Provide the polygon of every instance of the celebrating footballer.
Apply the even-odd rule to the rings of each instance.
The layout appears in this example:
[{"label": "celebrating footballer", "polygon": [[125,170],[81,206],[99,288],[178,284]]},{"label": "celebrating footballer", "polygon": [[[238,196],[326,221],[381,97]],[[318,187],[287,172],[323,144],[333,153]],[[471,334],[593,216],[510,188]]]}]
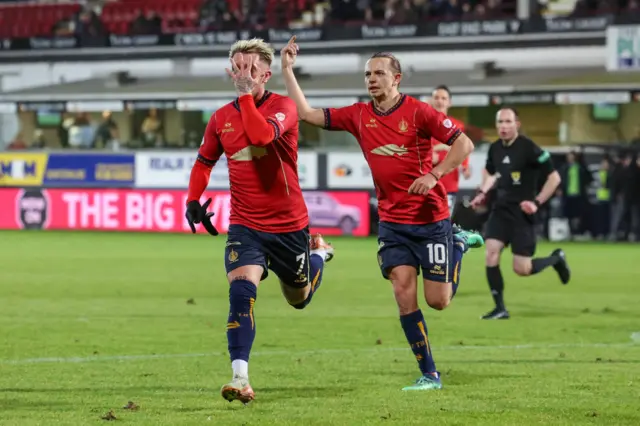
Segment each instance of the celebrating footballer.
[{"label": "celebrating footballer", "polygon": [[324,265],[333,255],[333,248],[318,235],[310,237],[308,230],[308,213],[299,183],[297,166],[298,120],[295,103],[289,98],[267,91],[265,86],[272,74],[270,69],[274,56],[274,50],[260,38],[235,42],[229,53],[231,68],[227,70],[233,82],[238,95],[237,99],[219,109],[211,116],[190,177],[187,205],[187,219],[195,232],[194,224],[201,223],[214,235],[218,232],[211,226],[205,204],[200,205],[200,199],[207,186],[212,168],[223,153],[228,159],[231,199],[230,224],[225,252],[225,265],[230,286],[229,295],[230,306],[227,327],[228,348],[233,372],[232,381],[221,388],[222,396],[229,401],[237,400],[246,403],[254,399],[254,392],[249,383],[248,368],[249,356],[256,332],[254,309],[259,283],[267,277],[269,268],[280,278],[282,291],[289,304],[298,309],[305,308],[320,287]]},{"label": "celebrating footballer", "polygon": [[[450,119],[427,104],[399,92],[399,86],[403,77],[400,62],[390,53],[375,54],[367,61],[364,73],[364,80],[372,101],[357,103],[347,107],[320,109],[311,108],[297,82],[292,68],[299,49],[293,37],[281,52],[283,75],[288,94],[295,101],[301,120],[326,129],[347,131],[355,136],[370,167],[377,194],[380,221],[378,247],[378,260],[383,277],[391,281],[399,311],[401,326],[418,362],[422,375],[415,383],[402,389],[409,391],[442,388],[442,383],[433,358],[426,321],[418,305],[417,275],[422,271],[426,303],[435,310],[447,308],[458,288],[462,258],[468,247],[480,247],[484,243],[480,235],[453,228],[451,224],[446,191],[440,180],[444,175],[458,168],[473,150],[473,143]],[[441,162],[433,166],[433,138],[451,147],[449,152]]]}]

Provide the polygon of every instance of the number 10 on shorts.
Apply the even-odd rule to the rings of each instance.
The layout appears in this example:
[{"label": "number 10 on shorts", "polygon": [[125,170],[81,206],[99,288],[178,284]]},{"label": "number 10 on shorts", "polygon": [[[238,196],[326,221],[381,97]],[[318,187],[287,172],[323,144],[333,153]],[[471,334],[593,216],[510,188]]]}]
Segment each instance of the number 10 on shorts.
[{"label": "number 10 on shorts", "polygon": [[430,243],[426,245],[428,253],[429,263],[436,264],[445,264],[447,260],[447,254],[445,245],[441,243]]}]

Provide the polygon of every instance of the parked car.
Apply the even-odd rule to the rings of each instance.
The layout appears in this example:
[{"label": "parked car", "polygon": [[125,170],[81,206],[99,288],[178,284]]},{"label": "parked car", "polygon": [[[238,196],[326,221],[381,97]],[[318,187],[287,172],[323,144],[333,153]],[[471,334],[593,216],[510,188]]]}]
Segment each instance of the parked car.
[{"label": "parked car", "polygon": [[304,197],[309,213],[310,223],[310,227],[323,228],[339,228],[344,235],[352,235],[355,229],[360,225],[361,215],[359,208],[338,202],[333,196],[326,192],[314,191],[312,192],[304,192]]}]

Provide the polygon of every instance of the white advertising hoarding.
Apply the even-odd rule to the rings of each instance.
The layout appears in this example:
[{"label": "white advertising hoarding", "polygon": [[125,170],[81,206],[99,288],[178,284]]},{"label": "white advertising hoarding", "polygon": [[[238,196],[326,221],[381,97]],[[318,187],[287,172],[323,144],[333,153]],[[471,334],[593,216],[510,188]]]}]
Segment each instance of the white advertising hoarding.
[{"label": "white advertising hoarding", "polygon": [[[184,189],[188,188],[190,173],[198,152],[162,151],[160,152],[142,152],[136,153],[135,168],[135,187],[140,188],[163,188],[167,189],[178,188]],[[318,185],[318,161],[316,153],[300,152],[298,156],[298,170],[301,189],[316,189]],[[208,189],[229,189],[229,178],[227,158],[223,155],[212,170]]]},{"label": "white advertising hoarding", "polygon": [[[329,153],[327,157],[327,186],[331,189],[370,189],[374,188],[371,171],[362,153],[348,152],[343,152],[339,153]],[[480,186],[482,179],[482,172],[485,167],[487,154],[487,150],[480,150],[471,154],[469,158],[469,166],[471,170],[471,175],[469,179],[465,179],[461,174],[459,184],[460,189],[474,189]]]},{"label": "white advertising hoarding", "polygon": [[342,152],[338,153],[329,153],[327,157],[327,184],[329,188],[373,189],[374,187],[370,169],[362,153],[360,152]]}]

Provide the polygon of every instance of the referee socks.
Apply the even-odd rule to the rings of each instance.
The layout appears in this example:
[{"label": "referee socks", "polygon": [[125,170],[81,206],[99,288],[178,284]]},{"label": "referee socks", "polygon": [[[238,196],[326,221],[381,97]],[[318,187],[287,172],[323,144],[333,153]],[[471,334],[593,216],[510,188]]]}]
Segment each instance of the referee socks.
[{"label": "referee socks", "polygon": [[489,285],[493,299],[497,308],[505,310],[503,295],[504,289],[504,283],[502,275],[499,266],[494,266],[492,267],[486,267],[486,274]]},{"label": "referee socks", "polygon": [[537,274],[542,271],[548,267],[556,265],[561,259],[559,256],[553,254],[549,256],[544,258],[536,258],[532,260],[532,264],[531,275]]}]

